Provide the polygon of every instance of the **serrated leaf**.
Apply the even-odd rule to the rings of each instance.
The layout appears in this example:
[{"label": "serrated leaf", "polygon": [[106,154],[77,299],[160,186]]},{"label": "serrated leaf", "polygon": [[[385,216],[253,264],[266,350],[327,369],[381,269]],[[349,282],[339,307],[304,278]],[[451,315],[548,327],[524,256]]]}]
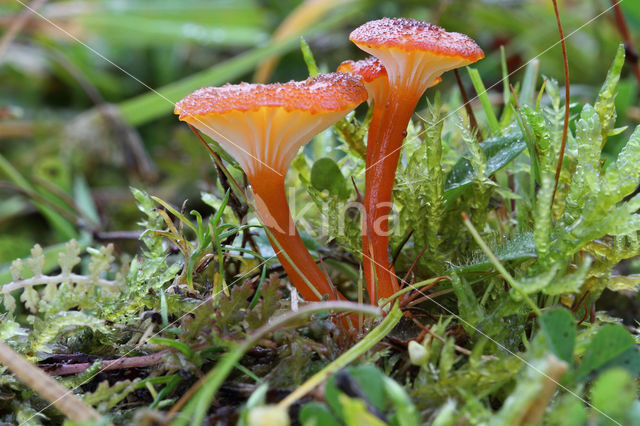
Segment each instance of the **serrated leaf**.
[{"label": "serrated leaf", "polygon": [[10,273],[12,281],[15,282],[20,280],[24,269],[23,263],[21,259],[15,259],[11,264],[10,269]]},{"label": "serrated leaf", "polygon": [[40,299],[39,293],[31,286],[26,286],[20,296],[20,300],[24,303],[25,307],[33,313],[37,312]]},{"label": "serrated leaf", "polygon": [[616,117],[615,101],[616,91],[620,77],[621,72],[625,61],[625,48],[623,44],[619,44],[616,55],[608,72],[604,83],[601,88],[594,106],[598,114],[602,130],[603,142],[600,148],[606,143],[607,137],[615,134],[614,129],[617,116]]},{"label": "serrated leaf", "polygon": [[567,293],[574,293],[578,292],[585,280],[590,267],[592,263],[592,257],[585,257],[583,262],[576,271],[563,277],[557,277],[553,280],[542,290],[544,294],[553,295],[559,295]]},{"label": "serrated leaf", "polygon": [[26,264],[35,277],[42,275],[45,262],[45,259],[42,247],[37,243],[31,250],[31,258],[26,260]]}]

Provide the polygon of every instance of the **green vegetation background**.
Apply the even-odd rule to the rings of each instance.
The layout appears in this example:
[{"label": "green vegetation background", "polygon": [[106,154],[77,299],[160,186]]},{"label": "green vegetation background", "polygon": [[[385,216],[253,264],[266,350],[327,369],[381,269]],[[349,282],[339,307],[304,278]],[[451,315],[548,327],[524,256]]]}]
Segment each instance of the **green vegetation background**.
[{"label": "green vegetation background", "polygon": [[[0,154],[13,168],[2,167],[0,175],[0,266],[27,254],[35,242],[46,246],[65,241],[81,232],[136,230],[137,212],[128,186],[140,187],[178,206],[187,198],[194,206],[214,173],[209,160],[186,127],[173,117],[171,104],[148,90],[154,88],[174,102],[196,87],[251,80],[256,64],[273,49],[267,45],[272,32],[300,2],[287,0],[148,1],[113,1],[49,2],[40,12],[53,19],[53,25],[35,17],[4,54],[0,68],[0,98],[3,110],[0,125]],[[437,22],[448,30],[471,34],[485,50],[488,57],[477,65],[487,87],[500,80],[499,45],[505,46],[510,72],[539,55],[541,74],[562,80],[562,59],[550,1],[342,1],[327,17],[303,29],[321,68],[333,71],[342,60],[364,56],[347,39],[348,32],[360,23],[383,16],[405,16]],[[610,12],[581,29],[567,40],[574,100],[592,99],[621,40]],[[307,74],[296,36],[290,42],[276,49],[285,53],[272,76],[272,82],[306,78]],[[606,0],[566,3],[562,18],[568,35],[610,6]],[[617,99],[621,125],[637,122],[639,113],[635,107],[637,86],[627,69]],[[62,203],[63,214],[57,226],[44,219],[31,202],[30,190],[55,203],[68,196],[74,200],[77,210]],[[640,8],[635,1],[622,2],[632,33],[640,33]],[[22,6],[9,0],[0,6],[5,29]],[[108,123],[95,112],[101,103],[119,106]],[[437,90],[447,94],[456,84],[451,74]],[[615,155],[625,137],[610,141],[605,151]],[[96,210],[82,203],[90,190]],[[498,97],[502,89],[500,85],[489,93]],[[53,26],[69,32],[76,42]],[[94,49],[114,64],[90,51]]]},{"label": "green vegetation background", "polygon": [[[481,145],[456,115],[444,121],[442,135],[426,131],[426,140],[439,142],[406,151],[398,176],[396,201],[404,207],[399,219],[403,231],[418,218],[430,218],[398,255],[398,270],[406,271],[425,241],[430,248],[415,270],[418,281],[446,273],[453,279],[433,289],[446,295],[426,312],[435,339],[413,348],[405,342],[420,332],[405,325],[385,340],[387,350],[366,356],[364,365],[347,370],[351,380],[364,389],[385,389],[384,393],[366,392],[362,398],[386,413],[390,424],[417,424],[419,417],[450,425],[463,416],[469,423],[521,424],[543,413],[548,424],[623,423],[640,419],[635,379],[640,371],[636,329],[640,303],[634,291],[640,281],[638,199],[630,196],[638,182],[640,154],[638,83],[624,62],[621,40],[608,0],[560,1],[571,70],[571,136],[556,207],[549,208],[558,134],[562,121],[562,58],[551,1],[395,1],[341,0],[323,16],[283,41],[269,40],[299,1],[104,1],[49,1],[38,10],[50,23],[34,16],[0,56],[0,284],[43,273],[53,281],[3,294],[1,334],[30,361],[46,362],[47,356],[81,353],[148,357],[163,349],[172,352],[162,364],[146,364],[130,377],[120,373],[92,380],[100,364],[60,382],[78,390],[84,401],[119,423],[146,416],[145,407],[166,410],[206,372],[213,393],[227,375],[217,374],[221,352],[242,356],[236,344],[289,308],[280,298],[287,293],[276,277],[266,281],[267,268],[236,286],[222,303],[198,307],[192,319],[180,315],[198,306],[202,295],[255,265],[229,257],[215,269],[226,240],[241,232],[211,161],[191,132],[172,115],[172,103],[200,86],[250,80],[260,63],[275,53],[282,56],[270,80],[304,79],[310,73],[300,50],[300,35],[305,37],[321,71],[332,71],[344,59],[364,57],[347,39],[348,32],[365,21],[385,16],[414,17],[471,35],[484,49],[488,57],[475,65],[479,73],[460,72],[468,93],[476,95],[482,83],[491,90],[471,103],[486,142]],[[343,344],[332,340],[327,319],[321,316],[300,330],[269,334],[274,347],[271,361],[227,364],[241,372],[231,377],[240,396],[219,402],[238,411],[250,393],[249,407],[261,407],[269,398],[265,386],[290,390],[346,350]],[[357,154],[326,133],[317,139],[294,163],[291,180],[299,184],[295,204],[334,208],[355,195],[343,177],[358,172]],[[351,221],[342,235],[329,224],[332,275],[353,297],[357,271],[357,221]],[[340,395],[332,378],[326,390],[327,404],[307,405],[300,418],[310,421],[338,417],[346,425],[375,420],[359,399]],[[448,73],[419,109],[427,112],[409,128],[409,138],[417,136],[462,104],[453,74]],[[2,370],[0,391],[22,392],[0,403],[0,416],[37,424],[44,402]],[[341,166],[342,174],[328,167],[327,192],[321,193],[309,167],[327,155]],[[637,46],[640,42],[640,3],[629,0],[620,3]],[[0,27],[8,30],[23,7],[10,1],[0,5]],[[183,206],[203,215],[172,212],[179,228],[169,229],[157,207]],[[517,114],[510,108],[508,87],[500,83],[505,66],[523,105]],[[564,385],[545,414],[548,401],[538,399],[550,389],[541,371]],[[198,394],[184,411],[203,418],[211,398]],[[508,269],[497,271],[484,254],[491,248]],[[314,251],[327,254],[328,237],[309,240]],[[435,194],[444,196],[434,208],[416,201]],[[162,335],[146,343],[145,332],[163,326]],[[459,219],[461,210],[473,215],[468,229]],[[448,175],[427,160],[440,156]],[[534,143],[540,164],[528,166]],[[432,174],[436,178],[423,186],[411,183]],[[314,211],[310,232],[319,228],[320,216]],[[49,408],[46,420],[62,421],[59,414]],[[534,102],[547,76],[540,107]],[[269,250],[263,237],[257,240],[264,256]],[[403,235],[394,235],[392,245],[402,247]],[[261,295],[251,285],[265,282]],[[471,238],[474,224],[482,235]],[[248,421],[247,408],[238,419]],[[367,370],[374,363],[383,370]]]}]

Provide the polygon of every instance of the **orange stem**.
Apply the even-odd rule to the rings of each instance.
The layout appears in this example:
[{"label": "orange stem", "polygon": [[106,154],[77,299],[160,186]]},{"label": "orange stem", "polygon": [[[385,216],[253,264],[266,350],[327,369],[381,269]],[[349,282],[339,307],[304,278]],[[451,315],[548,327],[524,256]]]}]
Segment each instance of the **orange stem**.
[{"label": "orange stem", "polygon": [[[329,300],[346,300],[343,296],[337,291],[322,272],[304,245],[298,233],[289,209],[284,187],[284,176],[269,170],[259,170],[254,176],[248,176],[255,198],[255,207],[263,225],[270,231],[269,238],[279,259],[292,283],[306,301],[320,301],[324,295],[328,295]],[[272,239],[276,239],[277,245]],[[298,271],[305,275],[303,277]],[[291,263],[295,264],[295,269]]]},{"label": "orange stem", "polygon": [[395,174],[401,149],[402,143],[406,135],[406,128],[417,104],[419,97],[405,95],[411,91],[396,87],[392,87],[388,102],[384,102],[384,111],[382,119],[378,125],[378,135],[371,161],[367,166],[366,179],[365,207],[366,217],[366,231],[372,251],[371,256],[375,267],[377,282],[377,294],[373,280],[367,281],[369,293],[375,295],[372,299],[377,300],[389,297],[400,289],[388,255],[389,238],[388,233],[388,217],[390,210]]},{"label": "orange stem", "polygon": [[[369,233],[368,229],[372,229],[366,225],[366,214],[363,219],[362,234],[362,258],[364,279],[366,283],[371,305],[376,305],[378,299],[376,289],[375,283],[373,255],[369,240]],[[367,169],[374,163],[376,155],[376,143],[378,136],[382,119],[384,114],[386,99],[375,99],[373,107],[373,111],[368,131],[367,141],[366,162]],[[365,188],[369,187],[368,180]]]}]

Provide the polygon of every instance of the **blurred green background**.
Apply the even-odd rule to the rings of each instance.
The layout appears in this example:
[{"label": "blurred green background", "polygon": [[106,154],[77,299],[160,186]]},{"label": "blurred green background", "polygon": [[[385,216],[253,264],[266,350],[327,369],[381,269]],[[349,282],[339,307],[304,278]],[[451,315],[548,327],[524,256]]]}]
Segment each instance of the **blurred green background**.
[{"label": "blurred green background", "polygon": [[[119,239],[121,250],[135,249],[136,241],[128,232],[137,229],[138,212],[128,187],[136,186],[180,206],[186,198],[197,202],[201,190],[210,190],[215,174],[208,157],[189,129],[172,114],[173,103],[198,87],[253,80],[256,68],[266,59],[282,54],[268,81],[282,81],[307,78],[307,70],[298,48],[301,34],[308,41],[322,70],[331,71],[344,59],[364,57],[348,40],[349,31],[366,21],[386,16],[412,17],[436,23],[451,31],[467,33],[481,45],[488,57],[477,65],[497,110],[503,106],[499,46],[505,47],[510,73],[534,58],[540,59],[540,73],[562,81],[562,58],[551,0],[409,0],[405,1],[327,0],[302,2],[298,0],[140,0],[0,1],[0,242],[0,269],[14,258],[26,256],[35,242],[47,247],[75,237],[87,242]],[[592,100],[622,39],[608,0],[559,1],[567,41],[573,100]],[[618,98],[619,125],[635,126],[640,120],[636,81],[629,66],[625,68]],[[640,0],[624,0],[621,5],[636,45],[640,44]],[[457,90],[454,74],[447,74],[438,91]],[[625,134],[607,145],[607,152],[614,156]],[[38,10],[25,19],[25,3]],[[469,93],[474,93],[465,73],[461,73]]]}]

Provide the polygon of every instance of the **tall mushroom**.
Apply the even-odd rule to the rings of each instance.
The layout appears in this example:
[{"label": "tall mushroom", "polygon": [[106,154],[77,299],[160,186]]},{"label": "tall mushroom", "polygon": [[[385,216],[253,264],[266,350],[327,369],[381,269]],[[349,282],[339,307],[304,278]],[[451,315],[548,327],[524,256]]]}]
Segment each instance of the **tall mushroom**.
[{"label": "tall mushroom", "polygon": [[379,59],[386,69],[388,76],[389,92],[385,100],[380,122],[372,125],[377,128],[376,142],[371,144],[374,151],[368,158],[366,177],[365,208],[367,230],[362,232],[369,237],[377,281],[377,292],[372,301],[390,296],[398,290],[398,283],[388,256],[388,214],[390,209],[393,185],[402,142],[406,134],[406,128],[418,101],[425,91],[442,73],[474,62],[483,58],[485,54],[472,39],[465,35],[446,31],[438,26],[417,20],[400,18],[384,18],[361,25],[350,34],[350,40],[363,50]]},{"label": "tall mushroom", "polygon": [[219,143],[236,159],[246,174],[253,192],[257,213],[262,223],[269,231],[269,237],[278,257],[294,286],[306,300],[320,300],[325,296],[334,299],[342,298],[316,264],[300,238],[290,213],[284,187],[285,175],[290,164],[301,146],[309,142],[316,134],[330,126],[367,99],[367,93],[358,77],[338,73],[321,75],[299,82],[266,85],[246,83],[199,89],[176,104],[175,113],[179,115],[180,120],[188,122]]},{"label": "tall mushroom", "polygon": [[[376,142],[384,111],[386,102],[390,92],[389,82],[386,69],[377,57],[370,56],[365,59],[357,61],[348,60],[341,63],[337,69],[337,72],[356,74],[361,77],[369,95],[368,102],[373,104],[373,110],[367,137],[366,166],[368,167],[376,161],[372,159],[376,152]],[[377,300],[376,293],[371,249],[366,224],[363,219],[362,245],[364,277],[371,300]],[[432,81],[429,87],[433,87],[441,82],[443,78],[439,77]]]}]

